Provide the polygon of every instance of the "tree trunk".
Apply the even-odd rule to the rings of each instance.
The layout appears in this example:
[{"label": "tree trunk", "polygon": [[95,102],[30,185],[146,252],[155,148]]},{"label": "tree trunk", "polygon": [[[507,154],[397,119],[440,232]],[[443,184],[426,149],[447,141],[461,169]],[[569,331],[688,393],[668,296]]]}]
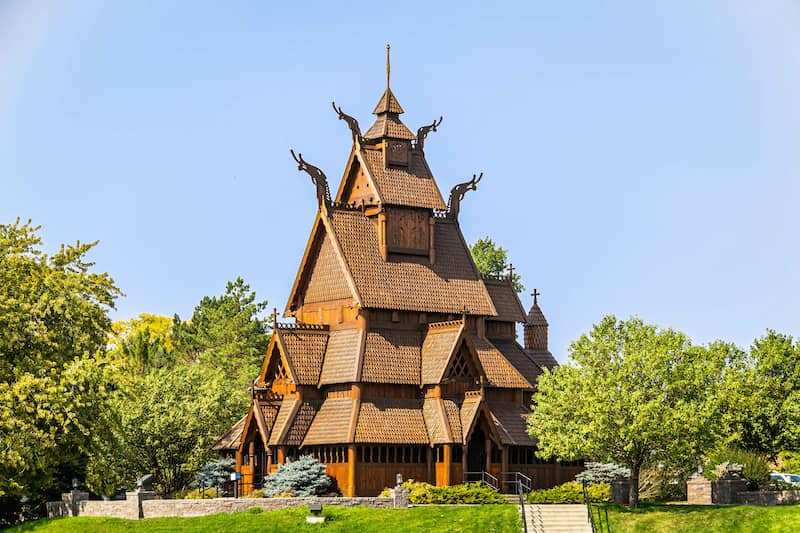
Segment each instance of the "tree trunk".
[{"label": "tree trunk", "polygon": [[640,465],[638,461],[634,461],[629,465],[631,472],[629,495],[629,505],[631,509],[637,509],[639,502],[639,481]]}]

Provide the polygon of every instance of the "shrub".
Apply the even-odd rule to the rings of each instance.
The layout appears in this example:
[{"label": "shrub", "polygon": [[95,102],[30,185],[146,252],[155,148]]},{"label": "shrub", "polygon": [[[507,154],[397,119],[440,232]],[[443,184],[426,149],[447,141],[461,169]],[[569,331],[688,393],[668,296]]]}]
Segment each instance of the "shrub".
[{"label": "shrub", "polygon": [[217,493],[217,489],[208,487],[203,490],[199,488],[191,490],[187,492],[183,495],[183,499],[212,499],[216,497],[223,496],[222,492]]},{"label": "shrub", "polygon": [[196,475],[195,481],[192,485],[192,488],[198,488],[205,487],[205,492],[213,491],[212,487],[219,488],[220,495],[224,496],[227,495],[225,489],[227,482],[230,478],[230,474],[235,471],[235,460],[232,458],[221,458],[204,465]]},{"label": "shrub", "polygon": [[703,474],[708,479],[713,481],[717,479],[716,467],[726,462],[743,465],[744,467],[742,475],[748,481],[751,488],[756,488],[766,486],[770,479],[770,469],[767,457],[765,455],[750,451],[723,447],[708,454]]},{"label": "shrub", "polygon": [[277,471],[265,478],[264,483],[264,494],[268,497],[290,494],[294,496],[305,497],[324,494],[331,485],[331,478],[325,474],[326,467],[311,456],[302,456],[297,460],[280,465]]},{"label": "shrub", "polygon": [[[409,492],[409,503],[414,504],[487,504],[506,503],[505,497],[487,485],[477,482],[441,487],[436,487],[427,483],[408,480],[402,484]],[[388,498],[391,489],[385,488],[379,496]]]},{"label": "shrub", "polygon": [[[551,503],[555,504],[568,503],[584,503],[584,497],[582,484],[575,481],[571,481],[549,489],[542,489],[533,491],[527,496],[528,503]],[[610,501],[610,484],[606,483],[595,483],[587,486],[587,490],[590,501],[594,503],[602,503]]]},{"label": "shrub", "polygon": [[678,467],[668,467],[663,466],[654,468],[640,470],[639,483],[640,500],[663,501],[685,501],[687,496],[686,491],[686,482],[695,469],[691,467],[682,468]]},{"label": "shrub", "polygon": [[586,462],[585,466],[585,470],[575,476],[575,480],[579,482],[596,483],[610,483],[617,479],[630,478],[630,469],[626,467],[613,463]]}]

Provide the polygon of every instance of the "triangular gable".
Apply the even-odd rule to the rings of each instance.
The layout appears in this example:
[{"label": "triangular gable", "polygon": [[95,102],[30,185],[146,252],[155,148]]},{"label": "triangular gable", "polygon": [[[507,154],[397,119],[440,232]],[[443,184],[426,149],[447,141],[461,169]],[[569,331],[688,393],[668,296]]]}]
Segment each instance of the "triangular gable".
[{"label": "triangular gable", "polygon": [[276,328],[269,343],[267,352],[259,378],[259,383],[272,383],[275,379],[274,374],[279,380],[283,375],[293,383],[297,383],[296,375],[290,364],[285,346],[281,342],[280,328]]},{"label": "triangular gable", "polygon": [[486,428],[488,429],[490,437],[498,444],[502,444],[504,442],[496,424],[492,414],[481,397],[477,396],[467,397],[462,405],[461,412],[461,419],[464,443],[468,442],[475,427],[479,422],[482,419]]},{"label": "triangular gable", "polygon": [[457,352],[463,337],[464,325],[463,320],[429,324],[427,333],[423,342],[422,349],[421,380],[422,384],[436,384],[440,383],[451,363],[454,355]]},{"label": "triangular gable", "polygon": [[352,298],[356,304],[361,305],[361,300],[350,272],[334,233],[328,225],[326,213],[318,213],[286,306],[285,315],[289,316],[306,301],[309,288],[313,289],[314,293],[310,295],[314,301],[308,303],[318,303],[335,300]]},{"label": "triangular gable", "polygon": [[250,441],[257,427],[263,443],[266,448],[269,436],[269,431],[266,423],[256,401],[253,401],[245,419],[242,435],[238,448],[239,452],[244,453],[246,444]]},{"label": "triangular gable", "polygon": [[339,204],[344,203],[352,203],[360,194],[354,194],[353,188],[357,186],[365,188],[371,192],[363,196],[374,196],[374,200],[368,204],[375,204],[384,202],[381,193],[380,188],[370,172],[361,155],[361,148],[354,143],[345,170],[335,201]]}]

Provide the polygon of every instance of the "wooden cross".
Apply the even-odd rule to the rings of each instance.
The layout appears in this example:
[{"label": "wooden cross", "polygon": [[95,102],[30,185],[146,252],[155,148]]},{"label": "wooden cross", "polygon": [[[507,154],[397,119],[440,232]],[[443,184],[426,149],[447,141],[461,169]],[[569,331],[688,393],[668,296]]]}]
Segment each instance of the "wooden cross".
[{"label": "wooden cross", "polygon": [[532,294],[532,295],[534,299],[534,303],[535,305],[538,304],[538,297],[541,293],[535,288]]},{"label": "wooden cross", "polygon": [[508,268],[508,278],[513,281],[514,268],[512,263],[509,263]]}]

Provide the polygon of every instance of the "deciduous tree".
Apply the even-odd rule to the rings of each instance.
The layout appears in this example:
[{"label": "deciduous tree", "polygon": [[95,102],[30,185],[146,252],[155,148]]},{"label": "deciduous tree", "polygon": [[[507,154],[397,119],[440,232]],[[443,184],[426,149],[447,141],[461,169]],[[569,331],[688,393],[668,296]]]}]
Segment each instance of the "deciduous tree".
[{"label": "deciduous tree", "polygon": [[625,464],[631,471],[630,506],[638,506],[638,478],[641,468],[659,464],[674,464],[698,459],[714,440],[720,418],[718,396],[728,353],[724,346],[693,347],[685,335],[670,329],[659,329],[636,318],[621,321],[609,315],[570,345],[570,363],[545,372],[538,380],[538,390],[533,399],[533,414],[528,418],[529,432],[539,442],[539,455],[570,460],[582,458]]},{"label": "deciduous tree", "polygon": [[[488,237],[480,239],[470,247],[470,251],[477,268],[482,275],[497,277],[507,276],[509,269],[508,250],[496,244],[492,239]],[[525,290],[523,283],[522,285],[520,275],[512,272],[511,277],[512,283],[517,292],[521,292]]]}]

